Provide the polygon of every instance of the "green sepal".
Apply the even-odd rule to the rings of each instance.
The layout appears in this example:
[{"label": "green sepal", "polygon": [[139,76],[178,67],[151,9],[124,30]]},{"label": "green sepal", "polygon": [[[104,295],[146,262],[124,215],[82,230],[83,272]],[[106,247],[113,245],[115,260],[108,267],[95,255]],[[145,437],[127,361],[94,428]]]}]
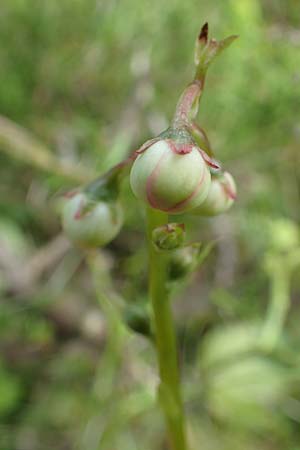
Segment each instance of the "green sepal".
[{"label": "green sepal", "polygon": [[188,129],[190,134],[193,138],[197,146],[206,152],[208,156],[213,157],[214,157],[214,154],[210,143],[206,133],[199,125],[194,122],[193,122],[189,125]]}]

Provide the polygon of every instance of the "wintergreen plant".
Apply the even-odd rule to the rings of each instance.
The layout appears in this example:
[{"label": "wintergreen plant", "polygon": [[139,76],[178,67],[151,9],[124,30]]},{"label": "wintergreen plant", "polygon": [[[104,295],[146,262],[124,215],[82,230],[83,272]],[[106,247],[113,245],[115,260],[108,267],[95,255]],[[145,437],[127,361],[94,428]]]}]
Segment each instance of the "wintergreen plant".
[{"label": "wintergreen plant", "polygon": [[70,195],[66,202],[63,213],[63,224],[65,231],[73,241],[82,247],[96,247],[107,244],[115,237],[121,228],[122,216],[119,195],[120,179],[130,171],[130,185],[135,196],[144,203],[147,214],[147,228],[149,263],[149,300],[151,304],[150,316],[146,310],[129,309],[124,316],[126,323],[135,330],[149,336],[155,343],[158,360],[160,380],[158,388],[158,398],[165,417],[170,445],[173,450],[186,450],[190,448],[187,439],[187,428],[181,391],[175,332],[170,305],[170,281],[183,277],[195,270],[207,252],[207,247],[203,254],[199,244],[184,245],[185,233],[184,224],[168,223],[168,214],[181,214],[216,215],[228,210],[236,198],[236,187],[232,175],[222,170],[221,165],[216,159],[206,133],[195,121],[201,96],[203,91],[208,67],[221,52],[235,40],[237,36],[232,36],[220,41],[208,38],[208,26],[206,22],[196,40],[195,55],[195,63],[196,69],[194,78],[184,91],[179,100],[170,127],[158,136],[147,141],[127,160],[117,166],[82,189]]}]

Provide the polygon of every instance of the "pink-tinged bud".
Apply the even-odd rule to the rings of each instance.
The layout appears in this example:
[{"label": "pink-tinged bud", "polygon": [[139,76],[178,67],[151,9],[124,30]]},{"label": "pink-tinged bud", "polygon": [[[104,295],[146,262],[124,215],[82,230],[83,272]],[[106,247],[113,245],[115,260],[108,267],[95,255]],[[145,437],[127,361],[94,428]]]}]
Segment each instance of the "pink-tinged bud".
[{"label": "pink-tinged bud", "polygon": [[173,214],[183,213],[196,207],[202,203],[208,194],[211,182],[211,176],[207,165],[199,148],[190,140],[166,138],[156,141],[139,154],[134,163],[131,170],[130,179],[131,186],[134,193],[138,198],[149,204],[152,208],[164,211]]},{"label": "pink-tinged bud", "polygon": [[201,205],[194,209],[192,212],[199,215],[208,216],[214,216],[225,212],[231,207],[234,202],[236,198],[236,185],[234,180],[230,173],[226,172],[212,176],[210,188],[208,194],[206,198]]},{"label": "pink-tinged bud", "polygon": [[123,222],[123,213],[122,208],[117,201],[91,201],[85,192],[79,192],[74,194],[71,198],[67,199],[62,214],[63,229],[70,239],[76,244],[81,247],[92,248],[102,246],[113,240],[120,230]]}]

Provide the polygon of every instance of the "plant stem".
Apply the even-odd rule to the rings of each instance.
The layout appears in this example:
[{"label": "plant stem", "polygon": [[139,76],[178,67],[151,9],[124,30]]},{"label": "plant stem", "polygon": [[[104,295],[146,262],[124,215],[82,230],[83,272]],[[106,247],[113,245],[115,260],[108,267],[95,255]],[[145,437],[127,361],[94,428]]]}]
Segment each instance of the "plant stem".
[{"label": "plant stem", "polygon": [[275,269],[271,276],[271,298],[262,331],[261,342],[262,348],[267,351],[272,351],[276,345],[280,337],[290,302],[289,290],[290,278],[290,272],[280,264]]},{"label": "plant stem", "polygon": [[[93,280],[96,296],[100,307],[106,318],[108,330],[108,336],[107,343],[97,370],[96,377],[93,390],[97,397],[100,391],[101,400],[104,401],[105,397],[109,397],[114,390],[115,376],[121,363],[122,350],[127,339],[127,331],[122,319],[119,311],[116,305],[119,301],[115,292],[114,292],[107,263],[103,255],[98,250],[91,250],[86,253],[86,258]],[[103,376],[104,371],[107,371],[107,377]]]},{"label": "plant stem", "polygon": [[149,252],[149,291],[152,305],[153,315],[153,322],[155,334],[160,378],[160,384],[158,392],[159,399],[165,418],[168,430],[169,438],[173,450],[187,450],[185,430],[185,424],[183,406],[180,389],[180,381],[177,354],[176,337],[167,286],[167,258],[162,252],[158,252],[152,242],[152,231],[157,227],[168,223],[168,214],[148,208],[147,215],[147,225]]}]

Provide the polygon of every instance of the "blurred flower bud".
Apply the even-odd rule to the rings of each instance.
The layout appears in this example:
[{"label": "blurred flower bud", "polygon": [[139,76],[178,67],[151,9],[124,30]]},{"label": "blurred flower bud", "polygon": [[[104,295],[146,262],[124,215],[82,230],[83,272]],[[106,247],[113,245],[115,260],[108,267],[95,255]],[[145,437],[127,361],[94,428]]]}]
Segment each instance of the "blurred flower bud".
[{"label": "blurred flower bud", "polygon": [[172,254],[169,265],[169,277],[170,281],[176,281],[184,277],[195,270],[197,266],[199,254],[201,253],[202,246],[201,243],[193,243],[193,244],[186,246],[183,248],[179,249]]},{"label": "blurred flower bud", "polygon": [[199,215],[208,216],[212,216],[220,214],[225,212],[231,207],[233,203],[236,198],[236,185],[234,180],[232,176],[227,172],[222,173],[213,175],[210,188],[207,196],[205,200],[196,208],[192,212]]},{"label": "blurred flower bud", "polygon": [[63,227],[64,231],[73,242],[82,247],[92,248],[102,246],[113,240],[120,230],[123,222],[123,212],[120,204],[116,201],[109,202],[90,200],[88,196],[85,192],[79,192],[66,201],[62,215]]},{"label": "blurred flower bud", "polygon": [[150,145],[143,146],[131,169],[130,180],[131,186],[134,193],[138,198],[149,204],[152,208],[164,211],[172,214],[179,213],[183,213],[200,205],[205,199],[208,193],[211,181],[210,172],[202,151],[196,145],[188,132],[182,129],[175,130],[171,129],[165,132],[157,139],[150,141]]},{"label": "blurred flower bud", "polygon": [[283,400],[288,394],[288,383],[289,379],[287,370],[277,363],[263,356],[251,355],[245,355],[239,360],[224,362],[217,372],[207,374],[206,394],[208,401],[208,406],[211,412],[215,417],[224,422],[235,426],[250,430],[264,430],[272,428],[275,419],[280,417],[280,406]]},{"label": "blurred flower bud", "polygon": [[201,350],[201,366],[207,369],[213,369],[219,365],[222,361],[239,359],[244,354],[255,352],[259,347],[259,343],[261,328],[261,324],[258,322],[232,322],[225,326],[216,326],[205,336]]},{"label": "blurred flower bud", "polygon": [[160,250],[174,250],[183,245],[185,238],[185,228],[184,224],[168,223],[168,224],[158,227],[153,230],[152,236],[152,240],[156,247]]},{"label": "blurred flower bud", "polygon": [[195,271],[199,265],[201,265],[206,258],[210,253],[215,244],[213,241],[204,246],[199,242],[188,245],[174,251],[170,259],[169,264],[169,281],[177,281],[184,278],[189,274]]},{"label": "blurred flower bud", "polygon": [[81,190],[73,192],[66,196],[67,198],[62,214],[63,229],[70,239],[79,246],[91,248],[102,246],[110,242],[118,234],[123,223],[123,210],[118,199],[119,193],[119,186],[121,179],[128,167],[131,161],[127,160],[112,168],[111,170],[90,183]]},{"label": "blurred flower bud", "polygon": [[290,375],[286,367],[272,359],[260,354],[258,348],[261,329],[259,323],[242,323],[214,329],[208,333],[204,339],[200,355],[200,361],[208,406],[212,415],[223,422],[244,429],[257,430],[268,429],[273,426],[275,417],[279,418],[279,407],[284,397],[288,394]]},{"label": "blurred flower bud", "polygon": [[299,233],[298,228],[296,224],[290,220],[282,218],[283,219],[278,219],[270,223],[270,246],[273,250],[281,252],[287,252],[292,250],[299,246]]}]

